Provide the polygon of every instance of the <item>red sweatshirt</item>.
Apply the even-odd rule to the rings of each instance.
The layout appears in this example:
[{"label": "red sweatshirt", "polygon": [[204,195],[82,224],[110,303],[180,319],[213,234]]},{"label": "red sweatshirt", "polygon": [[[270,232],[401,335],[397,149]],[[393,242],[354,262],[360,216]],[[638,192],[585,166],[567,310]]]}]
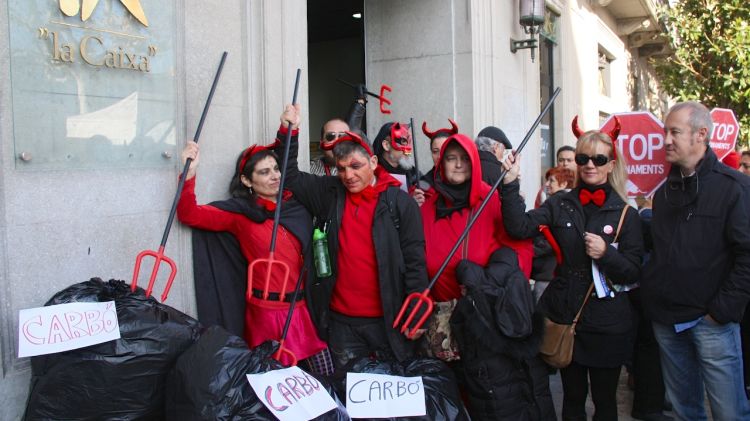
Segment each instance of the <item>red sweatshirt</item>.
[{"label": "red sweatshirt", "polygon": [[383,313],[379,284],[377,261],[375,253],[372,232],[373,220],[379,195],[390,186],[398,187],[400,183],[379,166],[375,169],[376,184],[368,187],[360,193],[354,194],[347,192],[339,235],[338,273],[330,304],[332,310],[351,317],[382,317]]}]

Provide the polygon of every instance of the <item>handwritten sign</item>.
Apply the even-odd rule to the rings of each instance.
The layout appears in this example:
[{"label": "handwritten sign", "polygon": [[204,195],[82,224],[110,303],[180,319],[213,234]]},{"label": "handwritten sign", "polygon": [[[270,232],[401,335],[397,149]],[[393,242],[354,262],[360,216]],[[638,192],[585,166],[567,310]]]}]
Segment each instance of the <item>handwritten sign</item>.
[{"label": "handwritten sign", "polygon": [[19,345],[18,358],[55,353],[85,347],[121,338],[114,300],[107,302],[82,302],[63,304],[30,309],[19,310]]},{"label": "handwritten sign", "polygon": [[336,403],[328,393],[314,377],[295,366],[284,369],[276,370],[260,374],[247,374],[249,383],[261,401],[279,420],[284,421],[310,420],[337,407]]},{"label": "handwritten sign", "polygon": [[346,404],[347,410],[352,418],[384,418],[414,416],[426,416],[426,409],[424,387],[421,377],[405,377],[365,373],[347,373],[347,391]]}]

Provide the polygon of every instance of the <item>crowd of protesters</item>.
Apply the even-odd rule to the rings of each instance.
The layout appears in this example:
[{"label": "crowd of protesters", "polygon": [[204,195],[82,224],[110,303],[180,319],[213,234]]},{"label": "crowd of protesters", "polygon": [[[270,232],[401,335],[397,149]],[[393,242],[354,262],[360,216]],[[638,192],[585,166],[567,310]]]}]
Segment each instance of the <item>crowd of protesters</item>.
[{"label": "crowd of protesters", "polygon": [[[677,420],[707,420],[703,397],[707,397],[714,420],[749,420],[750,410],[746,394],[740,326],[750,294],[750,176],[750,153],[743,153],[733,169],[718,161],[708,144],[713,126],[707,108],[696,102],[679,103],[670,109],[665,120],[666,161],[672,166],[666,182],[637,210],[626,194],[626,161],[618,152],[616,131],[581,130],[574,120],[575,145],[557,150],[557,166],[547,171],[533,208],[527,211],[520,187],[520,160],[507,136],[498,127],[486,127],[475,138],[461,132],[456,122],[433,131],[421,124],[431,150],[433,167],[422,174],[415,166],[413,128],[402,122],[385,123],[371,143],[361,126],[365,103],[361,92],[347,119],[329,119],[320,130],[321,158],[311,162],[310,173],[302,171],[298,162],[300,107],[286,105],[274,144],[250,147],[240,153],[230,185],[231,199],[206,205],[196,204],[195,176],[200,154],[196,143],[188,142],[182,159],[193,159],[178,209],[179,220],[197,229],[230,233],[236,240],[242,264],[267,257],[276,206],[282,206],[276,258],[287,265],[289,279],[303,278],[301,299],[293,302],[295,284],[275,273],[266,284],[248,286],[242,333],[249,347],[280,336],[289,306],[297,306],[286,343],[308,369],[323,375],[346,370],[349,362],[360,357],[403,361],[419,355],[443,360],[452,368],[472,418],[480,420],[555,420],[548,377],[554,371],[537,355],[544,332],[544,318],[563,325],[576,319],[572,361],[560,370],[563,389],[562,420],[587,420],[586,403],[589,392],[595,408],[593,420],[617,420],[617,388],[623,366],[628,368],[636,392],[631,416],[639,420],[669,420],[668,407]],[[424,291],[433,277],[436,282],[428,292],[435,305],[426,324],[415,331],[393,325],[404,302],[408,313],[416,307],[406,297]],[[330,273],[320,274],[313,269],[312,243],[314,227],[326,235]],[[609,291],[604,297],[593,286],[595,274],[605,280]],[[282,203],[277,203],[282,172],[286,175]],[[461,236],[469,221],[478,216],[467,236]],[[291,148],[285,168],[281,158],[286,147]],[[426,310],[424,306],[415,310],[418,319]],[[290,145],[283,142],[290,129]]]}]

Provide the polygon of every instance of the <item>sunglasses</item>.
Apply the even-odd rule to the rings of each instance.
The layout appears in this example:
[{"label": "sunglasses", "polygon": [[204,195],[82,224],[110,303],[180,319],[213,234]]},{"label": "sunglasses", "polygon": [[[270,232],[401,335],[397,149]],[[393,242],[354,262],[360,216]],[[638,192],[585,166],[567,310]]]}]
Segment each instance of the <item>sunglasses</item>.
[{"label": "sunglasses", "polygon": [[582,166],[586,165],[591,159],[595,166],[599,167],[605,165],[610,159],[606,156],[602,154],[598,154],[594,156],[590,156],[585,154],[575,154],[575,161],[577,165]]},{"label": "sunglasses", "polygon": [[346,133],[344,132],[326,132],[324,135],[324,140],[328,142],[330,142],[338,138],[346,135]]}]

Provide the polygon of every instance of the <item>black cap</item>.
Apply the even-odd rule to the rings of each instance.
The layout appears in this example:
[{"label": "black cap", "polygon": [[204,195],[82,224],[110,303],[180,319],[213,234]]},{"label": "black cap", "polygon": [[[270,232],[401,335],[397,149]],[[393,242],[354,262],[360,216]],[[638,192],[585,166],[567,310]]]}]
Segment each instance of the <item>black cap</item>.
[{"label": "black cap", "polygon": [[494,140],[502,144],[506,149],[511,150],[513,145],[502,130],[496,127],[492,126],[488,126],[483,129],[478,133],[478,137],[486,137]]}]

